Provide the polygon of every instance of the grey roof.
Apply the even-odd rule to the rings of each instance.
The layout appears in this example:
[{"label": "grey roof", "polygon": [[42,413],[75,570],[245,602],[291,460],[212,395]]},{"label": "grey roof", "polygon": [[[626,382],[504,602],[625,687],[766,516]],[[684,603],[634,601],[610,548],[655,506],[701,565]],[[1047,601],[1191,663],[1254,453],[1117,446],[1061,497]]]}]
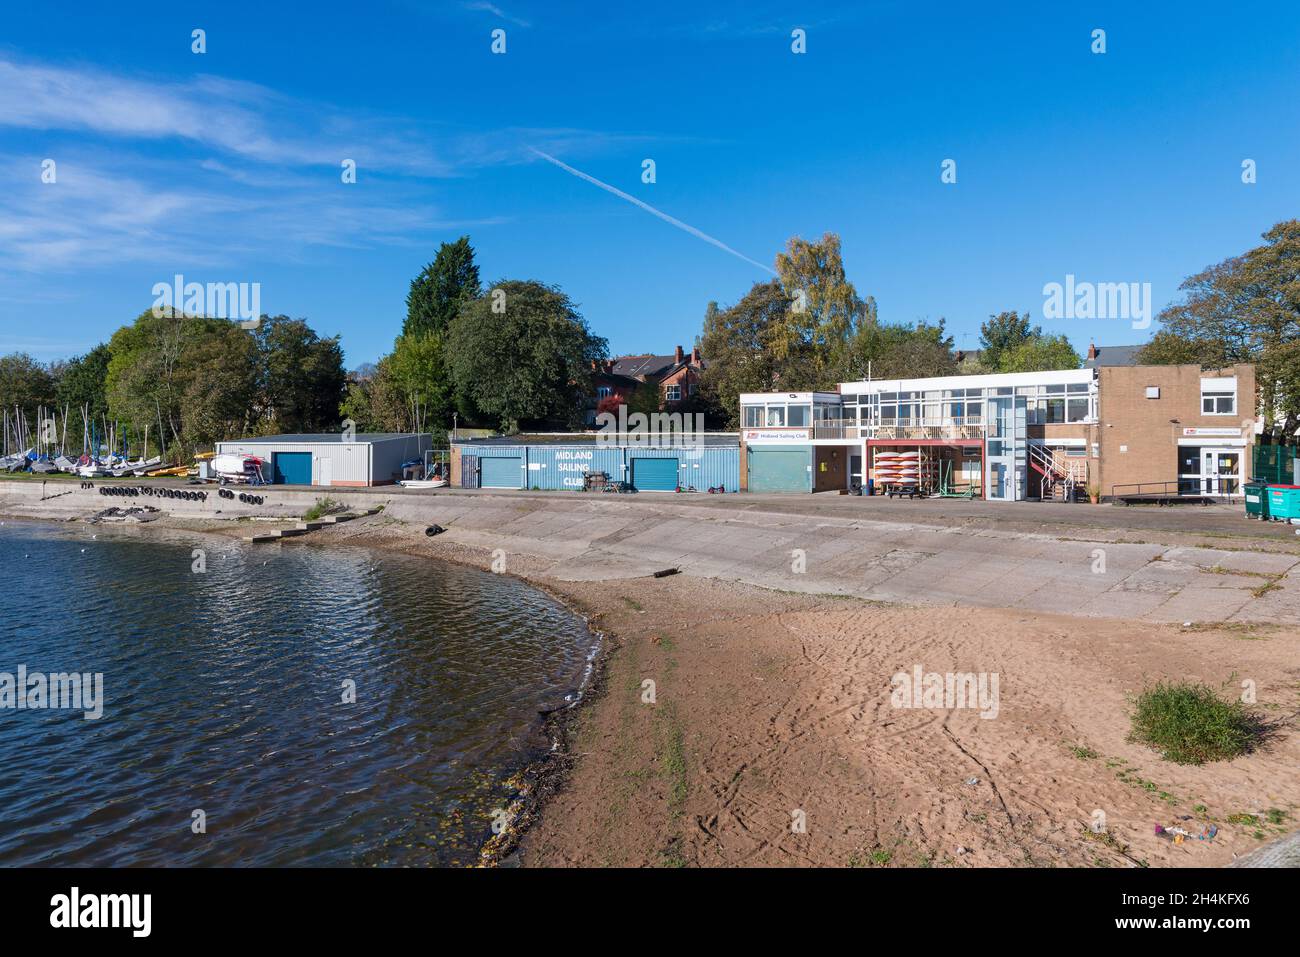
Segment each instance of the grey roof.
[{"label": "grey roof", "polygon": [[1144,344],[1136,345],[1096,346],[1097,358],[1093,360],[1085,357],[1084,368],[1096,368],[1106,366],[1131,366],[1138,365],[1137,354],[1143,348]]},{"label": "grey roof", "polygon": [[[677,360],[675,354],[663,355],[644,355],[616,357],[610,370],[613,374],[633,377],[644,376],[650,379],[657,379],[667,375],[679,366],[689,364],[692,352],[685,352],[681,364]],[[699,368],[705,368],[709,365],[706,360],[701,359]]]},{"label": "grey roof", "polygon": [[649,355],[617,357],[614,361],[611,371],[615,374],[633,377],[640,376],[654,377],[665,373],[677,364],[675,354],[668,355]]},{"label": "grey roof", "polygon": [[[234,441],[244,444],[284,444],[307,443],[330,443],[341,442],[345,439],[342,433],[329,433],[305,434],[287,434],[246,438],[227,441]],[[413,433],[356,433],[350,441],[366,443],[418,438]],[[422,433],[421,437],[431,437],[429,433]]]}]

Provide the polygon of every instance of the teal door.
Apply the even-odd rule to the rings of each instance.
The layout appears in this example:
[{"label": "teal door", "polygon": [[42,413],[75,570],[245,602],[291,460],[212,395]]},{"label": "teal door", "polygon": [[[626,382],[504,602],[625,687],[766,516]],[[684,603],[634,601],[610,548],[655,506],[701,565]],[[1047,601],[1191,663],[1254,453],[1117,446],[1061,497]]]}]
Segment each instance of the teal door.
[{"label": "teal door", "polygon": [[811,453],[807,448],[798,450],[750,449],[748,461],[748,490],[752,492],[809,492],[811,488]]},{"label": "teal door", "polygon": [[312,454],[308,452],[279,452],[274,454],[274,484],[307,485],[312,485]]},{"label": "teal door", "polygon": [[655,490],[662,491],[675,491],[678,485],[678,458],[632,458],[632,484],[639,491]]},{"label": "teal door", "polygon": [[522,459],[518,457],[481,457],[481,486],[485,488],[505,488],[518,489],[522,487]]}]

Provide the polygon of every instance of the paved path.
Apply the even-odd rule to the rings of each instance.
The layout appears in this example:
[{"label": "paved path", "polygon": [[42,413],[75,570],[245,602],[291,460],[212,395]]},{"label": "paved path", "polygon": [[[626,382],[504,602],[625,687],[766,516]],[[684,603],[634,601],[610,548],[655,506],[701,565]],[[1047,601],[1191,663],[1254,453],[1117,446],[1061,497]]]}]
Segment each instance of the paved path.
[{"label": "paved path", "polygon": [[[907,522],[880,512],[835,507],[812,515],[766,501],[713,503],[676,496],[585,496],[459,494],[392,500],[385,514],[446,526],[451,540],[478,547],[540,556],[553,561],[548,573],[564,580],[604,580],[645,576],[658,569],[676,567],[686,574],[736,580],[790,591],[828,593],[915,604],[984,606],[1167,622],[1248,621],[1300,624],[1300,554],[1252,549],[1228,542],[1217,548],[1119,540],[1104,528],[1082,539],[1053,531],[1026,531],[979,524],[927,523],[919,511]],[[1138,511],[1101,507],[1092,511]]]},{"label": "paved path", "polygon": [[[386,514],[414,523],[444,525],[449,540],[481,548],[534,555],[551,562],[549,573],[566,580],[605,580],[642,577],[662,568],[797,592],[828,593],[922,605],[985,606],[1155,621],[1254,621],[1300,625],[1300,542],[1288,525],[1247,521],[1239,509],[1230,506],[1158,508],[944,500],[911,502],[830,495],[610,495],[555,492],[357,490],[266,488],[264,506],[235,505],[214,497],[201,504],[150,498],[169,513],[205,518],[229,518],[254,514],[297,518],[319,498],[329,495],[356,509],[384,505]],[[74,516],[121,501],[67,484],[0,482],[0,513]]]}]

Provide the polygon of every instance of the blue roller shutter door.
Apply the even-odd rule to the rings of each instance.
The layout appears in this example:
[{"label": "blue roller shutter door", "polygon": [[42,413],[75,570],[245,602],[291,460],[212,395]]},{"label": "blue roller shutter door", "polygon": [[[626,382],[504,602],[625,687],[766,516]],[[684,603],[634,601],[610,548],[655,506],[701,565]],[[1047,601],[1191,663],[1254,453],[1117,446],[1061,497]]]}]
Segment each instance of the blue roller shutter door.
[{"label": "blue roller shutter door", "polygon": [[274,456],[274,484],[302,485],[312,485],[312,452],[276,452]]},{"label": "blue roller shutter door", "polygon": [[519,457],[489,457],[483,456],[481,460],[481,486],[485,488],[501,488],[520,489],[523,484],[521,464],[523,460]]},{"label": "blue roller shutter door", "polygon": [[679,461],[675,458],[632,458],[632,484],[638,491],[675,491],[678,485]]}]

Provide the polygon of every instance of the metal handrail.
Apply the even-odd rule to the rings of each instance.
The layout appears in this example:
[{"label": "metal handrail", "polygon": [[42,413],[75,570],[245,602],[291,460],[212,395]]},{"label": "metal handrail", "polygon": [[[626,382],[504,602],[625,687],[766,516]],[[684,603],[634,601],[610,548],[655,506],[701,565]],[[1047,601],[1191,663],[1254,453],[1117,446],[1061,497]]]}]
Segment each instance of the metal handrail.
[{"label": "metal handrail", "polygon": [[[1231,498],[1241,493],[1232,491],[1224,492],[1222,489],[1225,479],[1215,477],[1210,479],[1214,483],[1215,491],[1206,492],[1199,488],[1193,491],[1183,492],[1181,488],[1184,480],[1155,482],[1131,483],[1112,485],[1111,490],[1111,496],[1116,497],[1118,489],[1133,489],[1136,491],[1124,493],[1131,495],[1157,494],[1170,495],[1169,488],[1173,487],[1175,495],[1201,496],[1214,495]],[[1241,483],[1235,479],[1230,479],[1225,481],[1236,482],[1240,489]],[[1205,478],[1198,478],[1193,480],[1199,483],[1204,482]],[[1159,492],[1155,491],[1155,487],[1159,487]],[[1185,481],[1194,481],[1190,479]]]}]

